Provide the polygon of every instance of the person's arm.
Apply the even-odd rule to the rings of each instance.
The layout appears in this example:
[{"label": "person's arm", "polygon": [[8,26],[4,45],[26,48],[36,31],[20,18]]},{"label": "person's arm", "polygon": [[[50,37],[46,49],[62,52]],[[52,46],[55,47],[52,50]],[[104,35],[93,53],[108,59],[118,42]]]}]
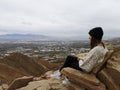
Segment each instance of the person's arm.
[{"label": "person's arm", "polygon": [[84,61],[84,57],[89,53],[81,53],[77,55],[77,60],[79,61],[80,60]]},{"label": "person's arm", "polygon": [[80,60],[82,59],[79,57],[77,57],[78,62]]},{"label": "person's arm", "polygon": [[77,60],[80,61],[80,60],[83,61],[85,60],[79,57],[77,57]]},{"label": "person's arm", "polygon": [[93,68],[97,65],[99,60],[102,59],[103,54],[99,52],[101,52],[100,48],[101,50],[101,48],[96,47],[92,49],[84,59],[84,61],[81,65],[79,62],[79,66],[86,72],[90,72],[92,69]]}]

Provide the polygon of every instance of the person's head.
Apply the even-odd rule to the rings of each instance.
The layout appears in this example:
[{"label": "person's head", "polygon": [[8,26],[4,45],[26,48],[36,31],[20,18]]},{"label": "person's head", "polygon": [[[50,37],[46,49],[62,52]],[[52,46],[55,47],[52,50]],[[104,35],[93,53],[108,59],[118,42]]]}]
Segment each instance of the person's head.
[{"label": "person's head", "polygon": [[[94,27],[96,28],[92,28],[89,32],[90,38],[89,36],[90,41],[91,49],[98,45],[98,44],[102,42],[102,38],[104,33],[102,28],[100,27]],[[104,46],[104,45],[103,44],[103,46]]]}]

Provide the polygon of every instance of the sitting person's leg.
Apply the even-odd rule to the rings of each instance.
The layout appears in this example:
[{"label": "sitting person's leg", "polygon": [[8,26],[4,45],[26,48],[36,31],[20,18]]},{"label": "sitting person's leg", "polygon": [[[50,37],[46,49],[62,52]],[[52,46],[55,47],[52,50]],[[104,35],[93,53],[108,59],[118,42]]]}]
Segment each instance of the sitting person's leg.
[{"label": "sitting person's leg", "polygon": [[59,78],[57,79],[61,78],[61,72],[60,72],[63,68],[68,67],[74,68],[80,70],[79,68],[79,64],[77,58],[77,57],[70,55],[68,56],[67,56],[66,60],[61,68],[55,73],[50,75],[50,77]]},{"label": "sitting person's leg", "polygon": [[70,67],[78,70],[83,71],[79,66],[79,61],[77,59],[77,63],[75,62],[72,63]]},{"label": "sitting person's leg", "polygon": [[74,68],[79,70],[80,69],[79,66],[79,60],[78,62],[77,57],[70,55],[68,56],[67,56],[66,60],[63,65],[60,69],[60,72],[63,68],[68,67]]},{"label": "sitting person's leg", "polygon": [[21,77],[14,80],[9,86],[7,90],[14,90],[18,88],[20,88],[27,85],[30,81],[33,81],[33,76],[23,76],[25,77]]}]

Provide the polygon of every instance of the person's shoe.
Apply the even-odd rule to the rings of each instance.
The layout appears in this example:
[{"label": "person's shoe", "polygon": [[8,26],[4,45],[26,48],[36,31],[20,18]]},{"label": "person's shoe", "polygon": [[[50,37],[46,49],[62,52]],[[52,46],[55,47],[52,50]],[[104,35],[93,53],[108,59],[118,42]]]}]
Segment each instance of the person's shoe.
[{"label": "person's shoe", "polygon": [[68,78],[66,78],[61,82],[64,84],[69,84],[70,82]]},{"label": "person's shoe", "polygon": [[61,72],[59,70],[57,71],[53,74],[50,75],[50,77],[58,79],[62,78],[61,77]]}]

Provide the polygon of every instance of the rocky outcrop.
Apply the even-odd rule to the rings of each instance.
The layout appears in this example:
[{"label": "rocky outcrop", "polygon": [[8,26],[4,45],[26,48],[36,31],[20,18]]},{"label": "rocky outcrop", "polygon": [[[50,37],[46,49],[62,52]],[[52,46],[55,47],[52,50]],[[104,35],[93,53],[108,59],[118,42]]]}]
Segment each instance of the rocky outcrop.
[{"label": "rocky outcrop", "polygon": [[10,83],[15,79],[19,77],[26,76],[24,75],[29,76],[29,75],[36,76],[40,76],[46,72],[47,71],[51,69],[47,67],[50,67],[48,66],[53,67],[52,64],[46,61],[40,60],[35,60],[27,56],[20,53],[13,53],[11,54],[9,55],[11,56],[8,56],[0,60],[0,84],[4,83],[8,83],[8,84]]},{"label": "rocky outcrop", "polygon": [[67,68],[63,69],[62,73],[66,75],[64,76],[67,76],[71,81],[75,83],[79,86],[81,87],[82,85],[85,89],[92,90],[120,90],[120,48],[117,47],[117,50],[115,47],[113,54],[110,55],[109,58],[108,58],[104,61],[108,61],[103,63],[105,64],[101,66],[103,67],[98,67],[97,69],[98,73],[96,74],[95,72],[96,76],[95,77],[94,72],[88,74],[80,71],[69,68]]},{"label": "rocky outcrop", "polygon": [[100,82],[99,78],[98,80],[94,74],[87,74],[81,71],[76,70],[71,68],[66,68],[62,70],[62,73],[66,76],[67,76],[70,81],[76,84],[80,87],[84,87],[85,89],[92,90],[105,90],[105,85],[101,82]]},{"label": "rocky outcrop", "polygon": [[14,68],[10,66],[5,65],[7,64],[0,63],[0,83],[4,83],[8,82],[9,83],[16,78],[21,76],[24,75],[24,74],[17,69]]},{"label": "rocky outcrop", "polygon": [[57,71],[53,72],[55,71],[49,71],[47,72],[42,76],[38,77],[36,77],[32,78],[31,76],[27,77],[26,76],[24,77],[18,78],[13,81],[9,86],[6,84],[2,84],[4,85],[0,86],[0,90],[83,90],[85,89],[81,87],[81,88],[77,86],[78,85],[72,83],[64,84],[62,83],[64,78],[63,77],[60,79],[52,78],[49,76]]},{"label": "rocky outcrop", "polygon": [[90,73],[86,73],[81,71],[70,68],[65,68],[62,70],[62,74],[63,74],[67,77],[73,82],[80,84],[82,86],[87,89],[94,90],[106,90],[105,85],[97,78],[96,77],[98,73],[105,65],[105,64],[107,61],[111,56],[113,52],[114,51],[111,51],[107,53],[103,62],[94,68]]},{"label": "rocky outcrop", "polygon": [[115,50],[115,51],[111,58],[110,59],[107,63],[106,67],[102,70],[101,71],[98,75],[98,77],[106,86],[108,90],[120,90],[120,49],[118,48],[116,49]]},{"label": "rocky outcrop", "polygon": [[30,75],[36,75],[34,76],[39,75],[40,75],[46,72],[45,71],[46,69],[42,66],[41,66],[36,63],[35,63],[33,59],[27,56],[20,53],[11,53],[13,54],[9,54],[11,55],[6,57],[2,60],[1,59],[2,63],[7,64],[7,65],[15,68],[20,70],[21,71],[25,73],[23,74]]},{"label": "rocky outcrop", "polygon": [[[71,68],[67,68],[63,69],[62,74],[63,72],[63,76],[67,76],[70,81],[70,83],[68,84],[63,84],[62,82],[63,78],[59,79],[51,78],[49,77],[51,73],[55,73],[52,71],[50,71],[46,73],[42,76],[34,78],[34,80],[33,81],[28,83],[29,84],[25,86],[17,89],[18,90],[87,90],[85,89],[90,90],[120,90],[120,47],[116,47],[118,48],[114,48],[114,53],[110,55],[110,57],[106,59],[105,60],[104,64],[101,65],[97,67],[96,68],[95,70],[94,68],[92,73],[87,73],[76,70]],[[3,90],[1,87],[0,88],[0,90]],[[23,84],[18,83],[21,85]]]},{"label": "rocky outcrop", "polygon": [[23,87],[16,90],[69,90],[67,87],[67,85],[63,85],[61,81],[57,79],[51,78],[49,79],[42,79],[44,80],[30,82],[26,87]]}]

